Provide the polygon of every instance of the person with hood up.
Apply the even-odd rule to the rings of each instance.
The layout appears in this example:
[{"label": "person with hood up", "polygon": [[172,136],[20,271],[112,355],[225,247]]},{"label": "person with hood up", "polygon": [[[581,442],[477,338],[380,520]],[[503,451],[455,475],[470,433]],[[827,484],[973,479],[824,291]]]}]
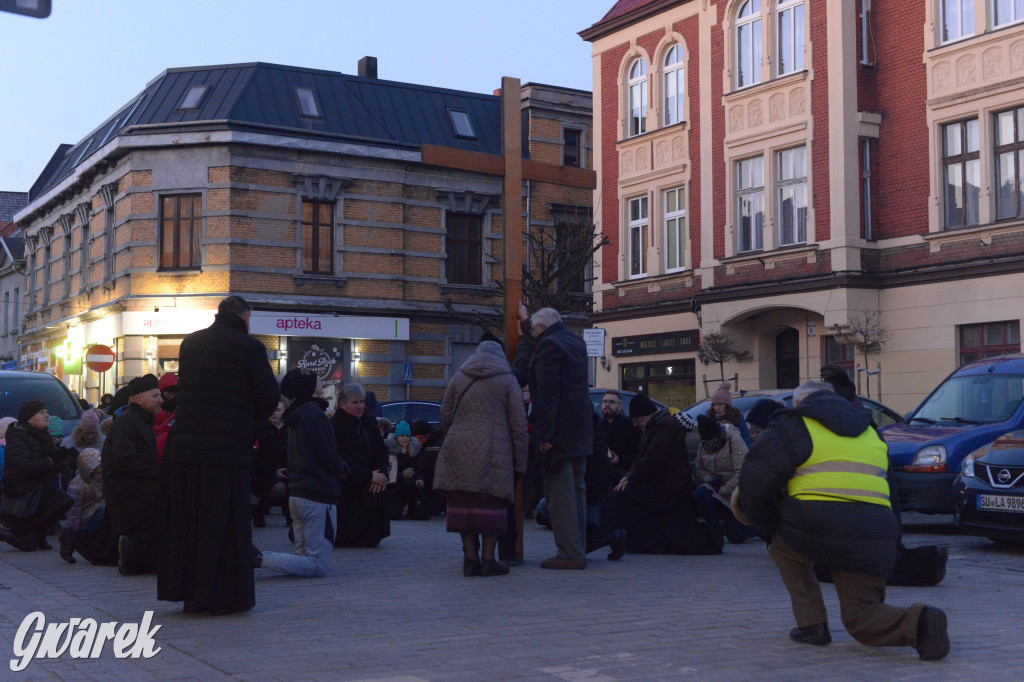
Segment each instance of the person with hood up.
[{"label": "person with hood up", "polygon": [[389,452],[390,467],[388,488],[389,502],[389,512],[392,520],[402,519],[403,510],[408,509],[405,518],[410,519],[416,518],[416,509],[424,499],[423,489],[425,484],[421,462],[419,455],[421,448],[421,442],[412,436],[411,427],[407,421],[401,420],[393,433],[384,440]]},{"label": "person with hood up", "polygon": [[505,576],[509,571],[508,566],[497,561],[495,555],[498,538],[508,531],[507,507],[514,499],[515,474],[524,474],[526,468],[529,438],[521,388],[498,342],[488,340],[480,343],[473,354],[464,362],[446,390],[441,407],[441,424],[447,435],[441,447],[434,475],[434,487],[447,493],[447,531],[460,534],[463,548],[463,576]]},{"label": "person with hood up", "polygon": [[898,532],[886,482],[887,448],[871,425],[870,414],[836,395],[829,384],[811,381],[794,390],[794,407],[777,412],[747,455],[732,502],[738,520],[751,524],[762,537],[771,538],[769,550],[790,595],[796,623],[789,636],[794,642],[821,645],[831,642],[824,601],[813,568],[816,563],[830,567],[839,599],[842,623],[856,640],[868,646],[913,646],[922,660],[939,660],[949,653],[946,615],[942,610],[922,604],[902,608],[885,604],[885,580],[896,559]]},{"label": "person with hood up", "polygon": [[[329,403],[322,398],[322,387],[318,376],[308,370],[294,368],[287,373],[281,383],[282,394],[292,402],[282,416],[287,430],[287,465],[289,477],[289,506],[293,521],[294,553],[274,552],[261,553],[254,547],[255,567],[301,577],[324,577],[328,572],[333,544],[333,529],[337,528],[337,505],[342,492],[341,481],[351,471],[339,455],[332,426],[325,412]],[[324,531],[329,518],[329,531]]]},{"label": "person with hood up", "polygon": [[9,425],[6,432],[5,466],[2,481],[4,521],[7,527],[0,526],[0,540],[22,551],[53,548],[46,542],[46,532],[53,523],[63,518],[72,504],[71,498],[53,485],[54,463],[52,457],[54,450],[54,441],[49,431],[50,417],[45,404],[37,400],[30,400],[21,406],[15,423]]},{"label": "person with hood up", "polygon": [[100,432],[99,428],[100,422],[100,415],[92,410],[84,410],[80,420],[73,429],[71,435],[64,437],[59,446],[63,448],[73,449],[79,454],[86,449],[93,448],[98,450],[102,449],[105,438]]},{"label": "person with hood up", "polygon": [[69,484],[68,493],[74,502],[60,528],[60,557],[70,563],[77,563],[73,555],[76,550],[93,565],[116,565],[118,557],[117,546],[110,534],[103,495],[101,452],[94,448],[86,448],[77,456],[78,474]]},{"label": "person with hood up", "polygon": [[0,477],[2,477],[5,459],[6,435],[8,427],[17,421],[16,418],[10,417],[0,418]]},{"label": "person with hood up", "polygon": [[697,426],[700,437],[697,454],[694,463],[694,476],[697,487],[694,492],[694,499],[708,526],[709,532],[721,537],[723,523],[726,538],[733,544],[741,544],[756,534],[753,530],[737,521],[731,511],[730,502],[732,492],[738,484],[740,472],[748,448],[737,429],[726,430],[721,423],[701,413],[697,418]]}]

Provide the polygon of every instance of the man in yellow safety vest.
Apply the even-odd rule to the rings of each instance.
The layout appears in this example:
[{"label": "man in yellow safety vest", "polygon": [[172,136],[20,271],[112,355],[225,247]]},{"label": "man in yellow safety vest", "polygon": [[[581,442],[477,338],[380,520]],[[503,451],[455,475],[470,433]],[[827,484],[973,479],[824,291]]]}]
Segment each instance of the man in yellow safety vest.
[{"label": "man in yellow safety vest", "polygon": [[887,447],[871,425],[870,414],[835,394],[829,384],[808,381],[794,391],[794,408],[777,411],[746,457],[733,503],[739,519],[770,540],[770,553],[789,592],[797,625],[789,634],[795,642],[823,645],[831,641],[824,601],[813,568],[815,564],[831,567],[841,609],[842,623],[857,641],[870,646],[913,646],[923,660],[939,660],[949,652],[946,615],[942,610],[919,603],[905,608],[884,604],[885,578],[895,562],[898,533],[889,498]]}]

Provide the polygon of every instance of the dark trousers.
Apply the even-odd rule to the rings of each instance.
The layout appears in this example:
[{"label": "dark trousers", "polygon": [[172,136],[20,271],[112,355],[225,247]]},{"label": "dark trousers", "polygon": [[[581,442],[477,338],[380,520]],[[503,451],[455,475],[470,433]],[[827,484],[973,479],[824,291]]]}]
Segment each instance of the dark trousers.
[{"label": "dark trousers", "polygon": [[714,497],[714,493],[706,486],[702,485],[697,487],[694,493],[694,500],[702,516],[709,525],[709,530],[720,533],[719,527],[713,525],[718,522],[724,522],[726,539],[733,544],[740,544],[756,536],[756,532],[752,528],[741,523],[737,520],[731,510]]},{"label": "dark trousers", "polygon": [[[909,607],[897,607],[885,604],[885,577],[863,573],[832,570],[833,577],[840,604],[842,621],[848,632],[860,643],[871,646],[915,646],[917,642],[917,626],[924,604],[915,604]],[[783,581],[790,595],[797,626],[802,628],[827,622],[827,614],[820,587],[814,573],[812,562],[789,548],[777,534],[772,539],[769,551],[779,570]]]}]

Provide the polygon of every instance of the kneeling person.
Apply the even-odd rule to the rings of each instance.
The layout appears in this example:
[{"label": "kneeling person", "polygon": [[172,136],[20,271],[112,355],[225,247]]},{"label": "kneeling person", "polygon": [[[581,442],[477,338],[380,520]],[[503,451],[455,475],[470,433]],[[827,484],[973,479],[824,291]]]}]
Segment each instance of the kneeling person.
[{"label": "kneeling person", "polygon": [[282,394],[293,401],[283,415],[283,421],[288,429],[287,450],[289,484],[289,506],[293,521],[295,553],[272,552],[262,553],[255,549],[255,566],[300,577],[322,577],[327,574],[333,545],[333,537],[327,538],[325,534],[325,521],[330,514],[332,529],[337,528],[337,504],[341,494],[341,480],[350,471],[339,455],[332,426],[325,413],[328,403],[322,397],[322,388],[318,377],[307,370],[292,369],[281,382]]}]

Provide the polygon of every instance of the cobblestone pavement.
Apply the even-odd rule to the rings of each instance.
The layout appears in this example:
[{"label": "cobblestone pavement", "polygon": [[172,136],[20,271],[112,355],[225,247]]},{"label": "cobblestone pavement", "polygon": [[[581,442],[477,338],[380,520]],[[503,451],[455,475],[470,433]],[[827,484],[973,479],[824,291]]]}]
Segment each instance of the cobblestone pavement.
[{"label": "cobblestone pavement", "polygon": [[[120,577],[116,569],[64,564],[54,551],[24,554],[3,546],[0,560],[0,679],[115,679],[387,680],[391,681],[507,679],[590,681],[636,680],[935,679],[1021,679],[1024,674],[1021,605],[1024,600],[1024,549],[1000,547],[986,540],[959,536],[940,518],[914,517],[905,540],[910,546],[940,539],[952,545],[947,579],[936,588],[889,588],[889,603],[927,602],[948,611],[953,653],[943,662],[920,662],[912,649],[872,649],[859,645],[842,629],[833,587],[824,586],[834,641],[828,648],[794,644],[786,636],[793,624],[788,598],[762,542],[726,547],[723,557],[629,556],[614,564],[595,551],[587,571],[544,571],[537,564],[554,552],[551,535],[527,520],[526,563],[506,577],[462,578],[458,537],[445,533],[443,520],[395,522],[391,537],[373,550],[334,550],[330,576],[310,581],[257,573],[257,606],[251,613],[222,617],[181,614],[180,606],[155,600],[155,576]],[[109,645],[100,659],[34,660],[23,673],[11,673],[8,664],[18,626],[30,612],[42,611],[50,623],[90,617],[100,621],[140,622],[145,610],[153,610],[160,653],[150,659],[116,660]],[[288,550],[282,518],[274,515],[254,536],[262,549]]]}]

